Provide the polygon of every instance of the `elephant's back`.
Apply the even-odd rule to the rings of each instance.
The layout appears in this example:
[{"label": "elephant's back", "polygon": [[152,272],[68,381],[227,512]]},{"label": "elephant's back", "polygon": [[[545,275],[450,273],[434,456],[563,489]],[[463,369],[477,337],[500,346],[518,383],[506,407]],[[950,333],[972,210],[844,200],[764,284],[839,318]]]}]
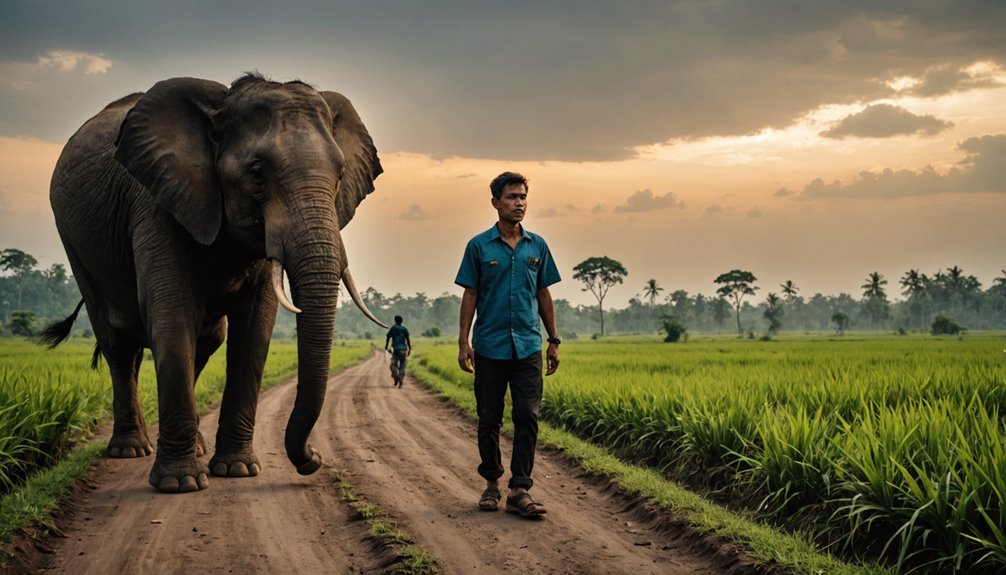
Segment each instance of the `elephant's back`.
[{"label": "elephant's back", "polygon": [[94,184],[99,181],[114,182],[127,174],[114,159],[116,141],[120,127],[128,112],[143,94],[138,93],[127,96],[109,104],[104,109],[84,123],[70,138],[62,151],[55,168],[50,188],[50,197],[56,210],[57,196],[74,197],[75,204],[85,199],[79,195],[95,193]]},{"label": "elephant's back", "polygon": [[50,186],[50,201],[58,231],[78,282],[113,276],[132,266],[132,256],[129,241],[130,225],[136,208],[145,202],[142,187],[115,159],[115,143],[122,121],[142,94],[134,94],[112,103],[82,125],[66,144],[55,167]]}]

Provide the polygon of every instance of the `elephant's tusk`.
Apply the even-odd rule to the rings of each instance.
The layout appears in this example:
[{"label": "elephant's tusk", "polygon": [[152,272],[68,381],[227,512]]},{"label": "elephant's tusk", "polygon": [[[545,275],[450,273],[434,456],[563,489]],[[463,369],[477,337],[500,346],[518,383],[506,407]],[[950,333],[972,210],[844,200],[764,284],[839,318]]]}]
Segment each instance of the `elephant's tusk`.
[{"label": "elephant's tusk", "polygon": [[274,291],[280,304],[286,309],[292,313],[299,314],[302,310],[296,307],[288,298],[283,287],[283,270],[282,265],[279,260],[274,259],[272,265],[272,282]]},{"label": "elephant's tusk", "polygon": [[378,320],[367,307],[360,296],[348,268],[343,271],[342,279],[352,299],[357,306],[366,317],[378,325],[387,329],[389,326]]}]

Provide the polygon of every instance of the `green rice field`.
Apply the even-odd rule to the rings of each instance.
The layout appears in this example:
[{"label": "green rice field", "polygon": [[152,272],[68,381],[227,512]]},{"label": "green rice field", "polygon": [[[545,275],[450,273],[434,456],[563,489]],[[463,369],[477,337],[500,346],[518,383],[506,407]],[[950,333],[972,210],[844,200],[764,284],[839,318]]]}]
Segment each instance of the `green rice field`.
[{"label": "green rice field", "polygon": [[[32,474],[54,464],[98,427],[110,421],[112,393],[108,372],[103,362],[96,371],[89,367],[94,340],[73,339],[51,351],[22,340],[0,338],[0,495],[7,493]],[[297,344],[290,340],[272,341],[263,382],[264,387],[296,375]],[[220,398],[225,380],[225,349],[221,349],[210,359],[197,384],[197,404],[201,412]],[[157,422],[156,389],[153,365],[148,353],[139,377],[139,393],[147,424]],[[370,354],[370,342],[337,342],[333,350],[331,362],[334,369],[350,366]]]},{"label": "green rice field", "polygon": [[[695,338],[684,344],[666,344],[651,338],[611,338],[563,343],[560,370],[544,382],[543,420],[603,447],[625,460],[651,467],[725,505],[784,528],[810,534],[821,547],[848,558],[864,557],[885,562],[901,573],[1002,573],[1006,567],[1006,335],[993,333],[947,338],[920,336],[785,336],[768,342],[727,338]],[[471,376],[458,370],[456,344],[417,347],[417,361],[433,375],[460,387],[471,388]]]}]

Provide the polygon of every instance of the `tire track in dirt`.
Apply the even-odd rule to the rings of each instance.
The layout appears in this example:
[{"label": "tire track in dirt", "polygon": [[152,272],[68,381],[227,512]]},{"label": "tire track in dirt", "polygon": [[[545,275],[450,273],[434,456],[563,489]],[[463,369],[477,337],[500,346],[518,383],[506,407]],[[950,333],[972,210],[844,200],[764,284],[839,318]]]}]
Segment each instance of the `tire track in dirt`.
[{"label": "tire track in dirt", "polygon": [[[550,510],[544,520],[528,520],[507,512],[481,512],[475,505],[484,483],[477,473],[476,425],[408,377],[402,389],[392,387],[387,356],[380,354],[349,370],[330,389],[324,412],[326,441],[334,447],[334,464],[360,495],[382,507],[436,559],[447,574],[529,573],[534,574],[685,574],[722,573],[722,562],[709,554],[696,554],[689,544],[639,525],[634,515],[598,487],[579,477],[579,470],[558,457],[539,452],[534,471],[536,482],[533,492]],[[501,445],[505,461],[509,461],[510,445],[506,438]]]}]

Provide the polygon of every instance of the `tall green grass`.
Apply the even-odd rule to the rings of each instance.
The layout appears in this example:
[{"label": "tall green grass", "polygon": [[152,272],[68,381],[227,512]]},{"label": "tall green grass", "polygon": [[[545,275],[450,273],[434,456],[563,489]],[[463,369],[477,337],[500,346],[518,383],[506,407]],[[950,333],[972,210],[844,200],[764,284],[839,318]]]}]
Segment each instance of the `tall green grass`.
[{"label": "tall green grass", "polygon": [[[743,504],[773,522],[812,534],[822,544],[847,554],[879,557],[903,571],[926,573],[977,573],[1006,571],[1006,438],[1002,415],[1006,406],[1006,337],[988,334],[949,339],[916,336],[859,338],[793,337],[767,342],[725,339],[696,340],[676,345],[616,338],[563,345],[563,367],[545,382],[542,417],[635,462],[652,466],[678,479]],[[431,370],[460,379],[454,345],[418,351]]]},{"label": "tall green grass", "polygon": [[[50,351],[21,340],[0,339],[0,496],[7,493],[31,474],[55,464],[77,443],[110,419],[112,392],[107,368],[101,363],[96,371],[89,368],[93,341],[74,339]],[[211,359],[203,371],[196,386],[197,407],[201,413],[220,399],[226,379],[225,348],[221,348]],[[297,361],[296,342],[272,341],[263,380],[263,388],[296,375]],[[138,393],[147,423],[157,422],[157,393],[154,366],[147,351],[147,359],[142,363],[139,378]],[[361,341],[336,343],[331,356],[332,369],[339,369],[358,362],[370,354],[370,343]]]}]

